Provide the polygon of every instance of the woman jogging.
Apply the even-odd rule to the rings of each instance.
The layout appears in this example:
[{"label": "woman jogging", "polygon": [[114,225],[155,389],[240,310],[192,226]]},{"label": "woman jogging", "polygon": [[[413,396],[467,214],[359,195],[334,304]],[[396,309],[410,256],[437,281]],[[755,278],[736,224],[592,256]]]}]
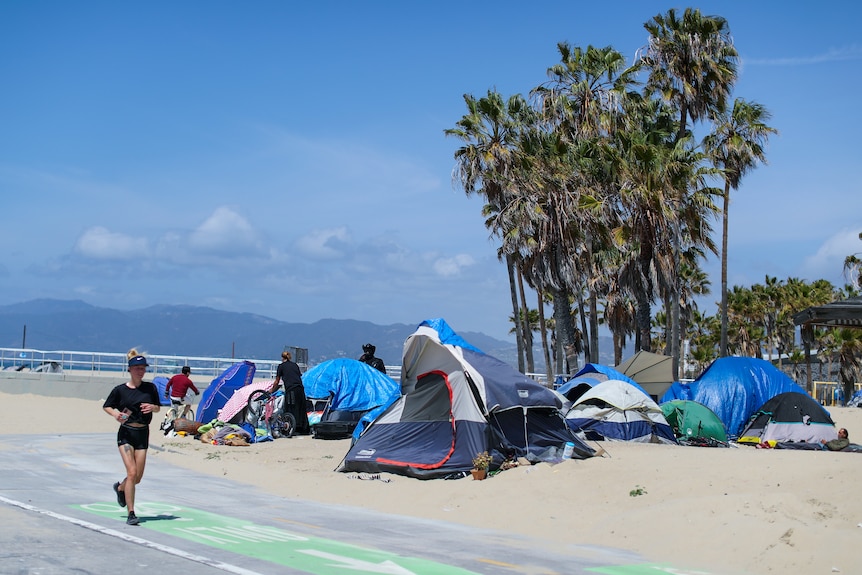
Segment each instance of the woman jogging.
[{"label": "woman jogging", "polygon": [[144,473],[149,442],[149,425],[152,420],[152,414],[160,410],[160,402],[157,388],[153,383],[142,381],[148,365],[145,357],[133,349],[127,353],[130,381],[114,387],[103,404],[103,410],[121,424],[117,436],[118,449],[126,470],[126,477],[113,485],[119,506],[128,508],[127,525],[138,525],[139,521],[134,511],[136,485],[140,482]]}]

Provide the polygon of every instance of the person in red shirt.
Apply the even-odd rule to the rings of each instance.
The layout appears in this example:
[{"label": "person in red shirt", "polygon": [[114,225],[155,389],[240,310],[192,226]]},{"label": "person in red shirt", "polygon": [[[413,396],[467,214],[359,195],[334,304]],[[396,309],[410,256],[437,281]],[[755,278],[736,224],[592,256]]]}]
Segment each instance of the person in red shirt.
[{"label": "person in red shirt", "polygon": [[185,402],[185,397],[188,391],[192,390],[196,396],[199,395],[199,391],[195,386],[189,376],[191,371],[189,366],[184,366],[179,374],[174,375],[167,383],[165,389],[165,397],[169,397],[173,406],[178,406],[183,405],[185,406],[181,417],[187,417],[191,405]]}]

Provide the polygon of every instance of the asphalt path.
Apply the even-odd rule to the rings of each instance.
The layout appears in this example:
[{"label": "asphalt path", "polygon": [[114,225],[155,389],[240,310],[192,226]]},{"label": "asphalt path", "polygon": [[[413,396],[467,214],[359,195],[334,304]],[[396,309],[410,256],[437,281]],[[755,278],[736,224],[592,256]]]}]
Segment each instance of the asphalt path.
[{"label": "asphalt path", "polygon": [[[21,575],[165,573],[192,575],[225,572],[239,575],[369,573],[396,575],[511,574],[555,575],[680,572],[646,565],[643,559],[626,551],[573,544],[562,546],[512,534],[316,502],[276,497],[249,486],[150,460],[140,491],[137,512],[142,525],[126,526],[124,510],[117,506],[110,486],[123,474],[111,434],[73,434],[65,435],[0,435],[0,574]],[[513,516],[517,516],[517,502],[500,502],[513,506]]]}]

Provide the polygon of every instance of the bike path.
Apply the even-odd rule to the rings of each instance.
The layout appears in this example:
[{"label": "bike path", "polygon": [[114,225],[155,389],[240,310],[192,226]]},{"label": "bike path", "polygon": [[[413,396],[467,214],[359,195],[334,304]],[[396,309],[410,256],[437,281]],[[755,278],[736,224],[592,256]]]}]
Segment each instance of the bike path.
[{"label": "bike path", "polygon": [[[70,533],[94,545],[120,548],[119,554],[106,553],[106,561],[120,557],[141,565],[149,565],[153,554],[161,560],[188,564],[187,574],[213,572],[213,568],[241,574],[304,573],[326,575],[338,573],[378,573],[396,575],[466,575],[470,573],[652,575],[690,573],[667,565],[647,564],[635,555],[618,550],[572,545],[561,547],[516,535],[351,508],[276,497],[239,483],[203,475],[190,475],[190,471],[154,461],[149,464],[136,511],[143,522],[137,527],[125,526],[125,511],[105,498],[120,464],[104,433],[55,436],[0,436],[0,502],[41,521],[28,532],[15,531],[14,522],[0,521],[0,541],[13,534],[17,537],[15,561],[27,563],[26,546],[36,547],[55,532]],[[33,563],[51,559],[50,549],[39,548]],[[172,486],[195,485],[179,492]]]}]

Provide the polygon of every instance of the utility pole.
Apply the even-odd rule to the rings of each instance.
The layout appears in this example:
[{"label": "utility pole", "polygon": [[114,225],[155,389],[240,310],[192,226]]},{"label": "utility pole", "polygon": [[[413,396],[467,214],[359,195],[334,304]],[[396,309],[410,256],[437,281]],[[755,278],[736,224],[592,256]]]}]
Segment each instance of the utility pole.
[{"label": "utility pole", "polygon": [[24,324],[22,342],[22,349],[25,349],[26,347],[26,324]]}]

